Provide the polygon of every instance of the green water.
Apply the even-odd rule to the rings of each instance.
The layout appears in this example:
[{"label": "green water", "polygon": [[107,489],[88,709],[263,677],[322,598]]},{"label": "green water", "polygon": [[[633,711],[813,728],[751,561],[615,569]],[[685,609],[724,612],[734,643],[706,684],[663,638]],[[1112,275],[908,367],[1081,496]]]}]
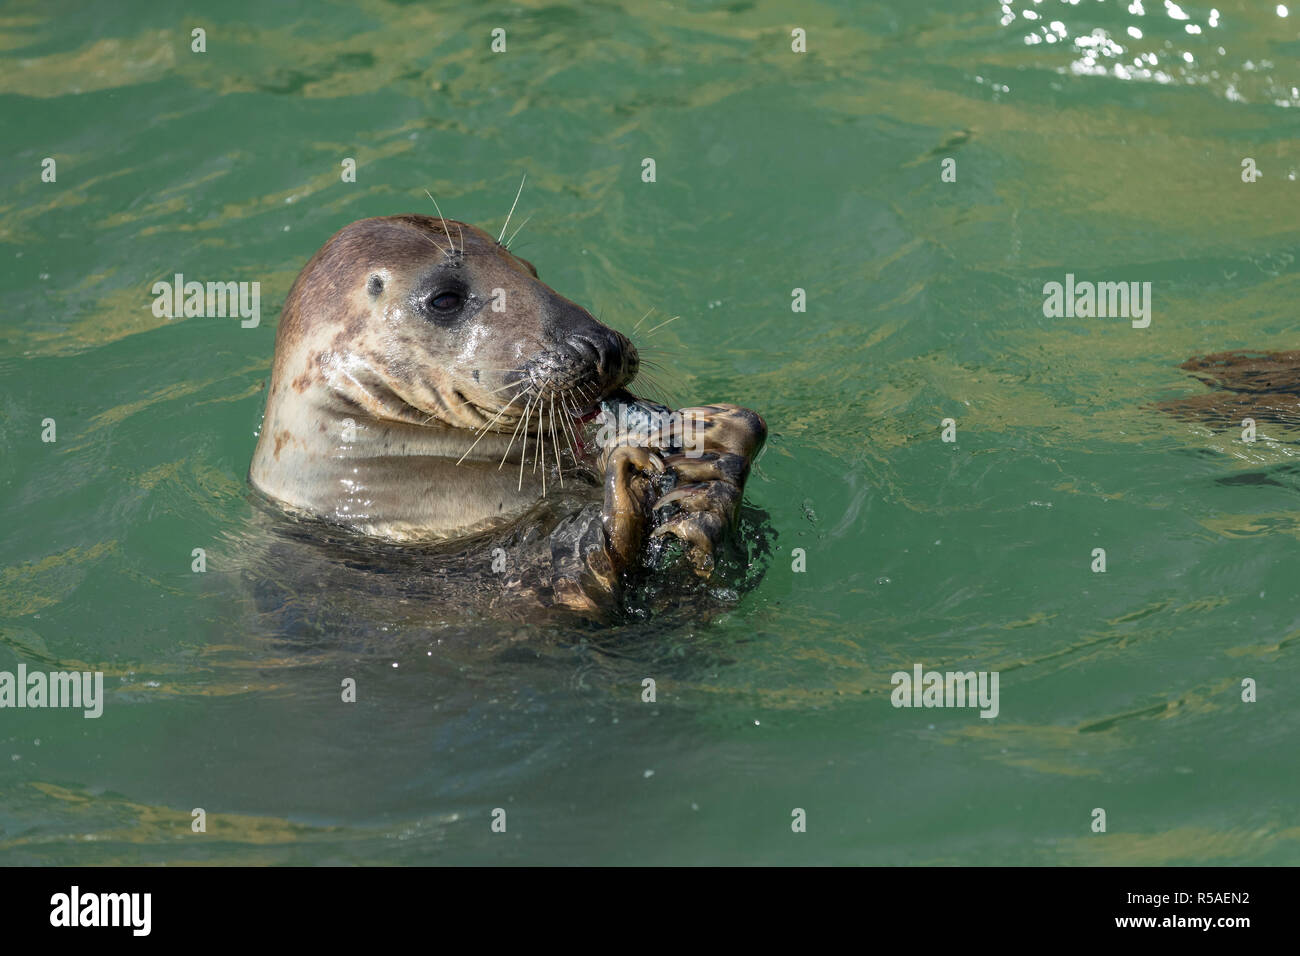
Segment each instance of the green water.
[{"label": "green water", "polygon": [[[71,711],[0,710],[0,863],[762,863],[1271,864],[1300,862],[1297,541],[1300,536],[1300,427],[1261,423],[1261,439],[1158,412],[1151,403],[1206,391],[1177,365],[1198,352],[1294,348],[1300,248],[1300,8],[1282,18],[1269,3],[1184,6],[1180,21],[1160,1],[1015,4],[1013,20],[994,2],[394,4],[363,4],[5,3],[0,10],[1,169],[0,667],[103,670],[108,701],[97,721]],[[764,580],[719,620],[562,633],[516,622],[454,623],[439,606],[406,607],[345,628],[305,595],[293,609],[313,639],[284,641],[274,617],[251,612],[219,556],[251,518],[244,479],[262,412],[278,307],[300,267],[336,228],[362,217],[433,209],[496,232],[525,172],[515,247],[551,285],[626,332],[653,307],[637,338],[683,405],[724,398],[762,411],[773,435],[746,494],[777,536]],[[890,674],[924,668],[1000,672],[1000,714],[892,708]],[[189,279],[262,282],[262,321],[154,318],[150,287],[180,271]],[[1152,282],[1152,320],[1044,317],[1042,286],[1069,273],[1088,280]],[[190,571],[193,548],[215,555],[206,575]],[[341,678],[358,680],[358,703],[339,702]],[[191,27],[207,29],[207,53],[190,52]],[[641,702],[641,678],[657,678],[658,702]],[[794,26],[807,29],[808,53],[790,52]],[[493,28],[507,30],[507,52],[489,52]],[[642,158],[656,159],[657,183],[641,182]],[[1258,681],[1258,702],[1242,703],[1242,679]],[[357,182],[339,180],[343,158],[356,158]],[[507,810],[507,832],[490,831],[492,809]],[[1093,808],[1106,809],[1107,833],[1091,832]],[[190,832],[195,807],[207,811],[207,833]],[[41,182],[43,158],[57,160],[57,182]],[[791,832],[792,809],[807,811],[807,832]],[[807,290],[807,312],[791,311],[793,288]],[[940,441],[942,419],[956,420],[957,441]],[[1091,572],[1093,549],[1106,549],[1107,572]],[[1264,174],[1242,183],[1245,156]]]}]

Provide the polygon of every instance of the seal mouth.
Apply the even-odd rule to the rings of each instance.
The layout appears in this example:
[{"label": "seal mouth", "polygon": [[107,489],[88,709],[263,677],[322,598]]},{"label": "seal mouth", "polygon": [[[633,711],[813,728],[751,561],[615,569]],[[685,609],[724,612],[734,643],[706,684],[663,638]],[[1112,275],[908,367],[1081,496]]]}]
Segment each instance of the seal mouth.
[{"label": "seal mouth", "polygon": [[595,458],[600,446],[591,423],[597,419],[601,412],[601,403],[597,401],[572,412],[573,429],[575,440],[575,451],[580,458],[589,462]]}]

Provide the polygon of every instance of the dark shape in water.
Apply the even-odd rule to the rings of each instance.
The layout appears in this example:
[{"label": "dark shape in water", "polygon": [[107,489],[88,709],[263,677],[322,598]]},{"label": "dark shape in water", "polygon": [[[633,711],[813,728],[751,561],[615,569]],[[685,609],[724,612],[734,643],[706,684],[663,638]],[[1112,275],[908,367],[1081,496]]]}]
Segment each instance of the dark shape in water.
[{"label": "dark shape in water", "polygon": [[1244,418],[1290,426],[1300,425],[1300,351],[1272,352],[1239,351],[1218,353],[1192,358],[1180,366],[1214,390],[1209,393],[1159,402],[1156,407],[1181,419],[1196,421],[1216,429],[1239,429]]}]

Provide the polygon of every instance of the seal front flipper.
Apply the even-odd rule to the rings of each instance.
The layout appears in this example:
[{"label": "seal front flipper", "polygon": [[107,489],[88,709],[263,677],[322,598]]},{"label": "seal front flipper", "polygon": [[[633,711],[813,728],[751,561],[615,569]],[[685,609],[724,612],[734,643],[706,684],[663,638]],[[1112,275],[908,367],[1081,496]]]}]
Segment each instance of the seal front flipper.
[{"label": "seal front flipper", "polygon": [[677,484],[654,503],[651,540],[674,538],[682,545],[697,575],[709,578],[715,565],[715,554],[735,527],[750,467],[766,440],[766,425],[761,416],[751,410],[729,403],[681,409],[679,413],[685,451],[665,458],[664,465]]},{"label": "seal front flipper", "polygon": [[696,574],[708,578],[714,569],[714,555],[735,527],[750,466],[765,442],[767,426],[759,414],[740,406],[722,403],[685,408],[675,412],[619,389],[602,403],[603,421],[614,430],[605,439],[606,485],[606,524],[611,547],[622,568],[633,563],[633,550],[670,537],[680,543]]},{"label": "seal front flipper", "polygon": [[665,471],[658,455],[644,447],[620,446],[611,450],[607,458],[603,504],[587,506],[579,515],[563,521],[552,535],[552,589],[557,603],[584,612],[610,609],[619,601],[623,574],[638,558],[646,542],[654,490],[651,476]]},{"label": "seal front flipper", "polygon": [[626,568],[637,558],[645,540],[653,492],[651,473],[663,473],[665,466],[660,457],[647,447],[619,446],[611,452],[606,470],[603,522],[612,558],[621,570]]}]

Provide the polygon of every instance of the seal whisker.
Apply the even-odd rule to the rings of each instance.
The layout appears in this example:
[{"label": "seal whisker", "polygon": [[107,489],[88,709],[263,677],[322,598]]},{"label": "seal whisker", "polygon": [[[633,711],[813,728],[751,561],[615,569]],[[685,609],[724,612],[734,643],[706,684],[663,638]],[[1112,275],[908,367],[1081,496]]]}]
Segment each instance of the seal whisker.
[{"label": "seal whisker", "polygon": [[539,439],[534,465],[533,474],[537,473],[539,458],[542,463],[541,473],[542,483],[542,494],[544,498],[546,494],[546,471],[544,463],[545,454],[544,445],[544,437],[545,431],[542,427],[541,416],[541,409],[539,403]]},{"label": "seal whisker", "polygon": [[658,361],[652,360],[644,360],[639,363],[638,375],[646,373],[646,370],[653,374],[664,377],[671,383],[681,385],[681,374],[675,369],[668,368]]},{"label": "seal whisker", "polygon": [[521,179],[521,182],[514,201],[498,236],[498,244],[500,244],[510,220],[516,207],[526,180],[526,172]]},{"label": "seal whisker", "polygon": [[590,406],[596,404],[588,385],[579,385],[574,389],[585,406]]},{"label": "seal whisker", "polygon": [[555,426],[555,395],[552,391],[550,406],[550,426],[557,469],[561,487],[563,488],[564,484],[563,475],[563,470],[560,457],[560,448],[559,443],[556,437]]},{"label": "seal whisker", "polygon": [[[517,422],[509,443],[505,452],[498,470],[502,469],[510,451],[513,446],[513,443],[519,432],[521,426],[525,420],[522,414]],[[531,398],[529,403],[531,405]]]},{"label": "seal whisker", "polygon": [[637,322],[632,329],[632,333],[635,334],[640,325],[655,311],[655,307],[653,305]]},{"label": "seal whisker", "polygon": [[510,402],[503,406],[494,418],[483,426],[480,430],[475,440],[456,463],[459,466],[482,438],[490,429],[513,404],[519,395],[512,397]]},{"label": "seal whisker", "polygon": [[571,420],[574,415],[574,411],[568,402],[566,396],[561,396],[561,404],[566,414],[561,420],[561,431],[567,430],[566,439],[569,443],[571,452],[576,463],[579,457],[577,446],[577,441],[574,431],[574,427]]},{"label": "seal whisker", "polygon": [[525,410],[525,415],[524,424],[521,434],[522,442],[518,490],[522,489],[522,475],[527,456],[529,432],[529,425],[531,421],[531,412],[537,396],[535,394],[530,397],[529,402]]},{"label": "seal whisker", "polygon": [[[523,431],[523,441],[517,490],[522,490],[522,478],[524,466],[526,460],[528,437],[528,430],[526,425]],[[525,421],[530,420],[533,401],[530,397],[529,404],[525,411]]]},{"label": "seal whisker", "polygon": [[447,225],[447,221],[441,212],[440,208],[436,200],[429,191],[425,189],[426,194],[434,204],[440,220],[445,232],[453,255],[457,251],[453,240],[450,235],[449,229]]},{"label": "seal whisker", "polygon": [[646,390],[650,397],[654,398],[662,404],[666,405],[671,408],[676,408],[679,404],[671,392],[656,381],[653,376],[642,376],[638,380],[643,381],[651,387]]},{"label": "seal whisker", "polygon": [[[538,440],[535,444],[534,455],[534,466],[532,470],[533,475],[538,473],[539,457],[544,461],[544,439],[545,431],[542,421],[542,397],[539,393],[538,400]],[[543,482],[544,480],[544,467],[543,469]]]},{"label": "seal whisker", "polygon": [[637,380],[647,382],[657,387],[661,387],[661,383],[658,376],[663,370],[657,369],[651,372],[643,368],[638,370]]},{"label": "seal whisker", "polygon": [[485,394],[492,395],[518,385],[521,383],[517,381],[515,382],[511,382],[486,392]]},{"label": "seal whisker", "polygon": [[639,353],[647,353],[651,355],[683,355],[687,354],[689,350],[684,347],[676,345],[669,345],[661,343],[644,345],[637,342],[637,348]]},{"label": "seal whisker", "polygon": [[681,318],[681,315],[676,315],[654,327],[648,330],[646,334],[649,336],[659,329],[669,324],[677,319]]},{"label": "seal whisker", "polygon": [[572,438],[575,462],[581,458],[581,451],[586,446],[578,431],[583,427],[576,419],[576,411],[570,403],[570,411],[575,417],[569,421],[570,431]]},{"label": "seal whisker", "polygon": [[588,396],[582,385],[572,386],[570,390],[571,394],[576,394],[578,399],[585,405],[590,404]]},{"label": "seal whisker", "polygon": [[450,255],[449,251],[440,245],[429,236],[421,232],[419,235],[431,244],[435,246],[444,257]]},{"label": "seal whisker", "polygon": [[533,216],[531,215],[525,219],[506,242],[504,247],[508,250],[521,230],[526,226]]},{"label": "seal whisker", "polygon": [[643,360],[639,362],[640,368],[650,368],[667,375],[678,375],[676,371],[665,366],[661,363],[655,360]]}]

